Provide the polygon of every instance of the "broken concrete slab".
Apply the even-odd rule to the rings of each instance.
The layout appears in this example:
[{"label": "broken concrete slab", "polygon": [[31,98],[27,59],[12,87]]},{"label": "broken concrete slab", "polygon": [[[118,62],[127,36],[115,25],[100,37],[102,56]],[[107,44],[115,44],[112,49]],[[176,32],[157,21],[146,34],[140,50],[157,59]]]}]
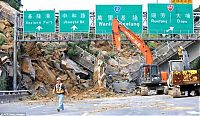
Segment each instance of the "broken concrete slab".
[{"label": "broken concrete slab", "polygon": [[118,61],[114,60],[116,59],[111,58],[107,61],[108,63],[108,64],[114,67],[118,66],[119,62],[118,64]]},{"label": "broken concrete slab", "polygon": [[74,70],[75,73],[82,73],[86,75],[88,75],[88,73],[80,68],[78,66],[75,62],[69,59],[64,59],[66,60],[62,60],[61,63],[61,68],[65,70]]}]

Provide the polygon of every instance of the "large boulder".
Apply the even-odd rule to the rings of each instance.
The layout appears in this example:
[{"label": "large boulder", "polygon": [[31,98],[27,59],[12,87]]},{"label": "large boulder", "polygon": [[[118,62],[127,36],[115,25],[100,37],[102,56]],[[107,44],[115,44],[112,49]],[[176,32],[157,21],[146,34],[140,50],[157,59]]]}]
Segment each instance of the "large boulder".
[{"label": "large boulder", "polygon": [[0,31],[3,32],[3,31],[6,27],[6,26],[2,20],[0,20]]},{"label": "large boulder", "polygon": [[24,57],[23,59],[22,57],[21,64],[22,73],[25,73],[31,76],[31,78],[35,80],[35,70],[32,65],[31,60],[30,58],[26,57]]},{"label": "large boulder", "polygon": [[33,63],[33,65],[36,71],[36,80],[40,82],[44,82],[46,84],[54,84],[56,81],[56,77],[53,71],[54,70],[51,70],[49,65],[48,64],[44,62],[40,62],[40,64]]},{"label": "large boulder", "polygon": [[36,45],[36,42],[28,42],[27,44],[26,42],[25,48],[26,52],[31,58],[32,59],[38,59],[40,55],[41,57],[42,55],[42,54],[40,50]]},{"label": "large boulder", "polygon": [[49,91],[48,90],[42,82],[37,82],[39,81],[35,82],[33,86],[32,87],[33,92],[40,96],[45,97],[48,95]]},{"label": "large boulder", "polygon": [[46,78],[49,80],[47,81],[54,83],[56,79],[56,77],[54,73],[53,73],[51,69],[50,71],[50,66],[46,63],[45,62],[41,62],[41,68],[42,68]]},{"label": "large boulder", "polygon": [[13,28],[10,23],[6,20],[0,20],[0,32],[4,34],[6,38],[5,39],[6,42],[11,42],[12,41],[13,33]]}]

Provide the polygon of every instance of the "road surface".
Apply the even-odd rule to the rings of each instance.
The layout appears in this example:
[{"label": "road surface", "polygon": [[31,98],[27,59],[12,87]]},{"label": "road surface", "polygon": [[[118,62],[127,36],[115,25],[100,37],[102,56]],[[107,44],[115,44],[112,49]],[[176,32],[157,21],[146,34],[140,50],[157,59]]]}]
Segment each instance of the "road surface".
[{"label": "road surface", "polygon": [[194,97],[172,98],[170,96],[162,95],[157,95],[153,96],[133,96],[123,97],[105,98],[91,99],[75,101],[69,103],[65,103],[65,110],[60,112],[56,112],[56,102],[48,102],[44,103],[38,102],[18,102],[12,103],[0,104],[0,116],[2,115],[15,114],[15,116],[24,116],[26,113],[26,116],[64,116],[71,115],[76,116],[76,115],[80,116],[101,115],[117,115],[121,116],[144,115],[196,115],[200,116],[200,97],[198,96]]}]

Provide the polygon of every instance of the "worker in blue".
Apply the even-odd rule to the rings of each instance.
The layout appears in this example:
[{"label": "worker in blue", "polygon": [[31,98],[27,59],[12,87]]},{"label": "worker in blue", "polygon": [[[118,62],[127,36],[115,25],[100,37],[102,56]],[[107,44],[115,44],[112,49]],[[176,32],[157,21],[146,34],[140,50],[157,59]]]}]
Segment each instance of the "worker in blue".
[{"label": "worker in blue", "polygon": [[60,112],[62,110],[64,110],[64,106],[63,103],[65,94],[69,95],[68,91],[67,90],[66,88],[65,90],[65,86],[64,86],[60,77],[59,76],[56,80],[56,84],[53,90],[53,94],[55,94],[56,92],[58,100],[58,104],[57,111]]}]

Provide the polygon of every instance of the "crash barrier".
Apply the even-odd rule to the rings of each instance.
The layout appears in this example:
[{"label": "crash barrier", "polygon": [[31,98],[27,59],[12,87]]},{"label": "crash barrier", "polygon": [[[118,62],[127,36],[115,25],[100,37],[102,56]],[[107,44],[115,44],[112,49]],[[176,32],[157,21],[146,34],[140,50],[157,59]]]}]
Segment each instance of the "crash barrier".
[{"label": "crash barrier", "polygon": [[14,102],[19,101],[22,97],[30,95],[32,93],[28,90],[16,90],[14,91],[0,91],[0,104]]}]

